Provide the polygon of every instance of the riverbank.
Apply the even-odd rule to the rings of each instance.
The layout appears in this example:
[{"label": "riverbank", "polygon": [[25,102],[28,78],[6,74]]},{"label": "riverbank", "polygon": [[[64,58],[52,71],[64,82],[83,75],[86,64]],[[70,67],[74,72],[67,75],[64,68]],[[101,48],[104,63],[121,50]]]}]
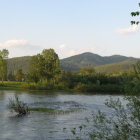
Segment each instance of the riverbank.
[{"label": "riverbank", "polygon": [[91,93],[95,93],[93,92],[99,93],[97,92],[102,93],[123,93],[123,87],[122,85],[110,84],[103,85],[89,84],[79,84],[77,85],[73,88],[67,88],[63,86],[60,86],[60,84],[56,85],[51,85],[36,83],[19,82],[13,81],[2,81],[4,82],[0,82],[0,90],[34,90],[45,91],[43,90],[50,91],[54,91],[71,92],[71,93],[74,92]]}]

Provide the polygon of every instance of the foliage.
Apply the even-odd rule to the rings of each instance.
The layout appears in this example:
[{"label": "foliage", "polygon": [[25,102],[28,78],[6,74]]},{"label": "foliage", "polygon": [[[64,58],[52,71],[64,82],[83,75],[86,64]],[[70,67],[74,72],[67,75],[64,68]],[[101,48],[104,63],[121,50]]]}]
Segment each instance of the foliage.
[{"label": "foliage", "polygon": [[4,79],[6,79],[7,73],[7,67],[6,60],[4,60],[0,55],[0,78],[3,82]]},{"label": "foliage", "polygon": [[[100,56],[90,53],[83,53],[85,54],[76,55],[78,56],[73,56],[69,58],[67,58],[60,60],[61,67],[63,70],[72,71],[78,71],[82,68],[86,67],[87,66],[94,66],[96,72],[112,73],[113,72],[126,72],[130,70],[133,70],[133,66],[131,65],[135,64],[136,60],[137,60],[136,58],[120,56],[116,56],[104,57]],[[24,74],[25,74],[29,73],[29,69],[31,62],[30,64],[32,57],[30,56],[25,56],[23,57],[11,58],[7,60],[7,66],[8,74],[10,73],[15,74],[15,73],[18,69],[22,69]]]},{"label": "foliage", "polygon": [[24,74],[27,74],[29,71],[29,64],[32,57],[30,56],[26,56],[22,57],[18,57],[12,58],[7,59],[7,65],[8,75],[9,73],[16,74],[14,73],[20,69],[22,69]]},{"label": "foliage", "polygon": [[53,49],[46,49],[42,51],[42,53],[32,57],[30,64],[30,71],[29,73],[31,77],[32,77],[35,82],[37,82],[40,80],[38,79],[43,80],[50,81],[51,79],[56,78],[58,74],[59,74],[61,69],[60,68],[59,60],[58,56]]},{"label": "foliage", "polygon": [[140,92],[140,85],[139,87],[140,83],[140,61],[138,61],[134,66],[134,73],[128,75],[127,73],[124,77],[124,84],[123,82],[124,86],[124,91],[128,94],[138,94],[139,96]]},{"label": "foliage", "polygon": [[77,78],[77,74],[75,72],[67,71],[62,71],[60,76],[59,83],[62,83],[60,84],[64,86],[62,87],[69,88],[73,88]]},{"label": "foliage", "polygon": [[15,76],[14,73],[13,75],[11,71],[9,74],[8,72],[7,80],[10,81],[15,81]]},{"label": "foliage", "polygon": [[96,74],[95,70],[93,66],[87,66],[89,67],[85,67],[81,69],[79,73],[80,75],[89,76],[94,76]]},{"label": "foliage", "polygon": [[[110,99],[106,101],[105,105],[109,108],[110,112],[108,113],[104,113],[100,111],[96,112],[93,113],[91,119],[87,119],[89,124],[87,127],[92,124],[92,126],[86,135],[87,135],[89,140],[134,140],[138,140],[140,137],[140,128],[139,130],[140,122],[140,96],[136,94],[140,93],[140,87],[139,89],[140,81],[139,77],[140,67],[140,62],[138,62],[134,67],[135,73],[132,75],[125,75],[124,78],[127,84],[125,87],[125,92],[128,92],[130,89],[130,91],[132,95],[130,96],[128,96],[128,95],[124,97],[124,103],[121,102],[119,98],[117,100],[113,100],[111,97]],[[78,137],[75,131],[74,135],[76,138],[77,139]],[[133,82],[133,86],[131,85]]]},{"label": "foliage", "polygon": [[135,66],[134,64],[134,68],[135,76],[137,79],[140,79],[140,62],[139,60],[136,64]]},{"label": "foliage", "polygon": [[124,75],[112,75],[97,73],[93,75],[84,75],[78,74],[81,72],[76,72],[64,71],[60,74],[62,75],[59,75],[58,80],[54,79],[48,81],[44,80],[39,81],[39,77],[37,78],[38,82],[35,82],[35,79],[34,81],[32,77],[31,79],[29,74],[25,76],[25,82],[11,82],[13,81],[4,82],[3,87],[21,89],[33,89],[38,90],[36,89],[45,90],[51,90],[55,89],[66,90],[72,90],[84,92],[123,92],[122,86],[123,84],[124,77],[127,77]]},{"label": "foliage", "polygon": [[94,84],[84,84],[80,83],[76,85],[74,89],[77,91],[84,92],[99,92],[108,93],[109,92],[114,93],[118,93],[123,92],[123,89],[121,85],[111,84],[102,85]]},{"label": "foliage", "polygon": [[[140,12],[138,11],[134,12],[131,12],[131,16],[134,17],[135,17],[140,15]],[[138,25],[139,23],[139,21],[131,21],[131,24],[134,25]],[[140,3],[138,4],[139,6],[140,8]]]},{"label": "foliage", "polygon": [[29,111],[27,104],[21,101],[17,95],[15,95],[15,99],[11,99],[13,98],[9,99],[9,101],[8,108],[16,112],[17,113],[19,114],[17,115],[25,115],[30,112]]},{"label": "foliage", "polygon": [[6,59],[8,58],[8,54],[9,54],[8,50],[4,49],[2,50],[0,50],[0,78],[2,81],[6,79],[7,77],[7,60]]},{"label": "foliage", "polygon": [[[140,137],[140,128],[139,130],[140,122],[140,97],[138,96],[128,96],[123,99],[127,102],[126,103],[125,105],[119,100],[121,99],[113,100],[111,97],[110,99],[106,101],[105,105],[109,108],[110,112],[109,114],[101,112],[102,111],[94,112],[93,111],[92,117],[88,119],[86,119],[88,123],[86,126],[87,127],[91,126],[90,129],[90,131],[86,132],[84,138],[79,137],[79,135],[76,131],[72,132],[76,140],[77,139],[84,140],[86,135],[87,135],[89,140],[138,140]],[[92,123],[92,127],[91,125]]]},{"label": "foliage", "polygon": [[[13,85],[9,87],[15,88],[36,89],[42,89],[40,90],[49,89],[67,89],[85,92],[96,92],[94,91],[103,92],[122,92],[122,86],[124,79],[133,79],[133,76],[131,76],[131,71],[129,72],[127,76],[120,72],[121,73],[116,73],[108,74],[100,73],[98,69],[95,70],[96,67],[94,67],[91,65],[83,68],[79,71],[75,72],[71,71],[61,71],[60,64],[58,56],[53,49],[45,49],[41,53],[31,57],[28,57],[27,62],[30,62],[30,70],[28,73],[24,74],[25,70],[22,71],[22,67],[18,69],[17,68],[16,66],[17,72],[9,71],[8,76],[8,80],[26,81],[28,83],[24,83],[19,86]],[[125,61],[121,63],[126,63],[126,60],[130,59],[131,58],[127,57],[116,55],[109,57],[102,57],[98,55],[90,53],[85,53],[83,54],[71,57],[67,59],[64,60],[68,61],[75,60],[80,63],[84,60],[86,60],[85,62],[89,61],[93,61],[93,59],[98,62],[109,63],[116,62]],[[25,62],[27,61],[23,61],[26,57],[21,58],[23,59],[17,58],[17,60],[21,60],[19,62]],[[129,81],[128,84],[131,84],[130,88],[133,89],[133,82],[132,83],[132,85]],[[13,58],[14,62],[18,62],[15,58],[14,60]],[[134,60],[132,64],[131,62],[131,67],[135,62]],[[104,66],[99,69],[105,69],[105,67]],[[108,68],[112,71],[111,67]],[[4,84],[7,86],[8,88],[8,84]],[[125,83],[125,84],[127,88],[127,84]],[[116,67],[116,63],[114,64]],[[131,80],[133,81],[137,81],[135,80]],[[118,68],[117,71],[119,71]],[[128,64],[129,66],[129,61]]]},{"label": "foliage", "polygon": [[139,124],[140,126],[140,98],[136,97],[127,97],[126,99],[128,102],[125,107],[118,98],[118,100],[115,100],[111,99],[106,102],[107,108],[108,106],[113,113],[109,116],[108,114],[103,113],[99,111],[98,112],[97,114],[95,113],[92,118],[93,124],[92,131],[88,133],[90,139],[93,140],[131,140],[135,140],[139,139],[140,135]]},{"label": "foliage", "polygon": [[9,51],[5,49],[1,50],[0,51],[0,55],[3,59],[7,59],[9,54]]},{"label": "foliage", "polygon": [[15,77],[16,81],[23,81],[24,75],[22,71],[22,69],[20,69],[16,72]]}]

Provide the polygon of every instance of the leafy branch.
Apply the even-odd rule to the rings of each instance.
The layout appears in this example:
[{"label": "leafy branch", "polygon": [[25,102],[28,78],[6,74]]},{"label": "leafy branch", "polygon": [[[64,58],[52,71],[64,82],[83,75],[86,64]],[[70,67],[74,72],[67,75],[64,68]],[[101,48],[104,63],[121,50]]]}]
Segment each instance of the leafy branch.
[{"label": "leafy branch", "polygon": [[[134,17],[135,17],[140,15],[140,12],[138,11],[134,12],[131,12],[131,16]],[[131,21],[131,25],[138,25],[140,22],[138,21]],[[140,8],[140,3],[138,4],[139,6]]]}]

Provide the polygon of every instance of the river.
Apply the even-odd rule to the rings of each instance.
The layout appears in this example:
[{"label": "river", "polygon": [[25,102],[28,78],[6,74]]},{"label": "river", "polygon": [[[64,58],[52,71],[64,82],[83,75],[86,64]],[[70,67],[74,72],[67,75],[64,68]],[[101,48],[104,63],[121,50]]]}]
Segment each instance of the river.
[{"label": "river", "polygon": [[[111,97],[114,98],[123,98],[122,96],[118,96],[90,94],[69,93],[41,91],[0,91],[0,140],[63,140],[67,139],[72,138],[72,135],[70,131],[72,128],[77,127],[82,124],[86,123],[85,117],[86,118],[90,117],[93,111],[96,111],[100,109],[100,110],[104,112],[109,113],[110,111],[104,104],[105,100]],[[10,98],[14,98],[14,94],[18,94],[19,98],[23,101],[27,103],[29,107],[36,108],[34,107],[49,108],[54,109],[57,111],[55,113],[35,111],[31,111],[28,115],[20,117],[17,116],[7,108],[7,104],[8,104]],[[67,128],[64,133],[63,128],[64,130],[64,128]]]}]

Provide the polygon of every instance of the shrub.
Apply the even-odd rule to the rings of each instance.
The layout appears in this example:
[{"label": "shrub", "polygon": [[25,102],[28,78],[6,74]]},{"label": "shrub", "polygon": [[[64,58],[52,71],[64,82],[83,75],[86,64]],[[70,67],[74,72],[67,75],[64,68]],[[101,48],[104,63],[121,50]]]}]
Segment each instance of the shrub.
[{"label": "shrub", "polygon": [[74,89],[78,91],[86,92],[88,88],[86,84],[80,83],[78,83],[75,87]]},{"label": "shrub", "polygon": [[[93,113],[93,118],[92,116],[91,122],[89,118],[88,121],[90,124],[90,126],[92,122],[92,125],[90,129],[91,130],[87,132],[88,138],[90,140],[139,140],[140,138],[140,96],[136,94],[140,93],[140,63],[139,63],[135,65],[135,76],[133,77],[125,77],[126,83],[124,90],[132,94],[133,95],[129,96],[128,95],[124,97],[125,102],[123,104],[118,98],[117,100],[113,100],[112,98],[105,103],[105,105],[109,108],[111,112],[107,114],[100,111]],[[74,133],[74,134],[77,139],[76,133]],[[133,96],[136,95],[138,96]]]},{"label": "shrub", "polygon": [[[82,126],[82,133],[86,132],[85,133],[82,138],[79,134],[77,131],[80,126],[76,128],[72,129],[76,131],[71,131],[75,140],[84,140],[86,136],[88,140],[139,140],[140,136],[140,128],[139,130],[140,122],[140,97],[134,96],[132,97],[125,97],[125,99],[127,102],[125,106],[119,99],[115,100],[114,101],[111,97],[110,99],[106,101],[105,105],[110,108],[110,109],[112,113],[107,114],[100,111],[96,112],[93,112],[92,116],[90,119],[86,119],[88,124],[86,125],[85,125],[84,129]],[[87,130],[89,131],[84,131]],[[89,129],[90,127],[90,131]]]},{"label": "shrub", "polygon": [[88,84],[78,83],[75,87],[74,89],[78,91],[85,92],[122,92],[122,86],[121,85],[111,84],[102,85],[96,84]]},{"label": "shrub", "polygon": [[19,114],[17,115],[26,115],[29,111],[27,104],[21,101],[17,95],[15,95],[15,99],[10,98],[9,101],[8,108],[16,112],[17,113]]}]

